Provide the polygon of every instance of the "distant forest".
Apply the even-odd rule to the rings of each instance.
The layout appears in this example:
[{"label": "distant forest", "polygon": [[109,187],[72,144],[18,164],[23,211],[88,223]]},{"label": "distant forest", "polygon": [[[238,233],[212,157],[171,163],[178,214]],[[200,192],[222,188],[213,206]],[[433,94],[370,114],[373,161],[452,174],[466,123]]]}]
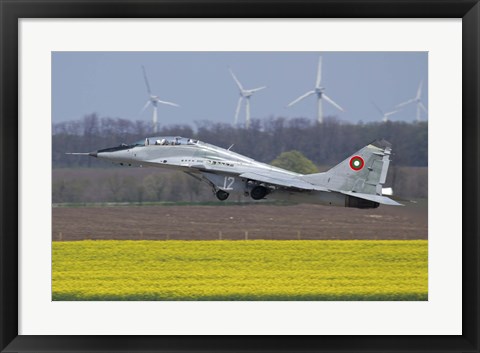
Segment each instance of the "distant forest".
[{"label": "distant forest", "polygon": [[[262,120],[253,120],[249,128],[235,127],[229,124],[204,121],[195,123],[195,126],[183,125],[174,125],[161,127],[157,135],[190,137],[225,148],[233,146],[231,150],[268,164],[283,152],[294,150],[300,151],[318,166],[333,166],[367,144],[378,139],[385,139],[393,145],[392,166],[403,167],[428,167],[428,124],[424,122],[409,123],[396,121],[352,124],[338,121],[334,118],[327,118],[323,124],[304,118],[289,119],[283,118],[270,118]],[[66,155],[65,152],[89,152],[126,143],[131,143],[152,135],[150,123],[143,121],[133,121],[117,118],[99,117],[95,114],[90,114],[80,120],[52,124],[52,155],[54,168],[98,167],[105,168],[112,164],[87,157]]]}]

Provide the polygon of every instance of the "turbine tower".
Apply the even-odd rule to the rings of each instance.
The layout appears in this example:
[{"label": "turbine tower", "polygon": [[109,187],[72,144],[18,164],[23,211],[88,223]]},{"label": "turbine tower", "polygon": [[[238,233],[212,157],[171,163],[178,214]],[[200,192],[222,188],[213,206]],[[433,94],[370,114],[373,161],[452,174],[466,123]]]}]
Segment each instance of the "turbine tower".
[{"label": "turbine tower", "polygon": [[150,86],[147,77],[146,71],[144,66],[142,65],[143,74],[147,90],[148,95],[149,97],[145,105],[141,111],[141,114],[145,111],[148,106],[151,105],[153,106],[153,114],[152,118],[153,132],[155,134],[157,133],[158,125],[157,114],[158,104],[163,104],[172,106],[176,107],[180,106],[176,104],[171,102],[165,101],[160,100],[158,96],[152,94]]},{"label": "turbine tower", "polygon": [[287,105],[287,107],[290,107],[304,99],[312,95],[316,94],[317,98],[317,119],[319,123],[323,123],[323,116],[322,101],[323,99],[338,109],[343,112],[345,111],[341,106],[336,103],[329,97],[324,93],[325,88],[321,86],[322,57],[320,55],[318,64],[316,84],[313,90],[309,91],[296,99]]},{"label": "turbine tower", "polygon": [[400,108],[408,105],[412,103],[415,103],[417,108],[417,113],[416,117],[417,121],[421,121],[421,110],[423,110],[427,115],[428,113],[426,108],[421,101],[421,96],[422,90],[423,80],[421,80],[418,88],[416,97],[408,100],[404,102],[397,105],[396,108]]},{"label": "turbine tower", "polygon": [[372,101],[372,103],[376,109],[381,115],[383,117],[382,121],[385,122],[387,122],[389,120],[389,116],[391,116],[401,110],[399,109],[389,112],[385,113]]},{"label": "turbine tower", "polygon": [[250,123],[250,97],[256,92],[266,88],[266,86],[264,86],[252,89],[244,89],[242,85],[235,75],[231,69],[229,69],[230,72],[239,89],[239,93],[240,95],[237,106],[234,121],[234,125],[237,125],[238,121],[238,117],[242,101],[245,99],[246,122],[246,127],[248,130]]}]

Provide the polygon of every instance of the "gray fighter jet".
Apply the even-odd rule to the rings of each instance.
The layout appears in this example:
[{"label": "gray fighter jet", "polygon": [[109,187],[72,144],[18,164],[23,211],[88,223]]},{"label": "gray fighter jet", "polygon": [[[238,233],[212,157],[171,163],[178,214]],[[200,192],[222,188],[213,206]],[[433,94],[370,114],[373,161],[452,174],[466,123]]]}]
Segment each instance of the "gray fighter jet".
[{"label": "gray fighter jet", "polygon": [[326,205],[359,208],[377,208],[379,204],[392,205],[402,205],[382,194],[382,186],[385,182],[390,161],[391,145],[384,140],[376,141],[366,146],[326,172],[304,175],[289,171],[260,162],[223,148],[189,138],[163,136],[165,137],[150,137],[132,144],[123,144],[119,146],[82,154],[113,162],[125,166],[160,167],[180,170],[209,185],[219,200],[226,200],[230,194],[239,193],[254,200],[275,199],[304,203],[314,203]]}]

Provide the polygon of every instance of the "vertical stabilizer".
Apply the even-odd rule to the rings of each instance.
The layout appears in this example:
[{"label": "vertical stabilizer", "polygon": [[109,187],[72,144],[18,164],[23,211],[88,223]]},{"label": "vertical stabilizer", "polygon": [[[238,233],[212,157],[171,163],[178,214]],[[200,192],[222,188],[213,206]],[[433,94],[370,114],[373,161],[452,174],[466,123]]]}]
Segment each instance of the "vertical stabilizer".
[{"label": "vertical stabilizer", "polygon": [[334,167],[324,173],[314,174],[304,176],[303,179],[312,183],[320,184],[331,190],[377,195],[382,195],[382,187],[386,180],[388,169],[390,162],[391,148],[391,144],[384,140],[378,140],[368,145],[356,152]]}]

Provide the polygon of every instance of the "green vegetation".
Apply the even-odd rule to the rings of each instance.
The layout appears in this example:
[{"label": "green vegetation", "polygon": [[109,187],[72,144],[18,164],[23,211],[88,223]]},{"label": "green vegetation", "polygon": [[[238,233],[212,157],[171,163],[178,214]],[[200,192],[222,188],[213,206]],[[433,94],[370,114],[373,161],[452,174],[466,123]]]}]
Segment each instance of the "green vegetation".
[{"label": "green vegetation", "polygon": [[52,269],[52,300],[282,300],[428,300],[427,241],[420,240],[406,241],[272,241],[110,241],[53,242]]},{"label": "green vegetation", "polygon": [[[161,202],[188,203],[217,201],[209,186],[189,176],[182,172],[166,170],[161,168],[125,168],[120,167],[107,169],[87,168],[70,169],[66,168],[52,170],[52,199],[53,203],[79,204],[84,205],[94,203],[134,203],[146,205]],[[387,185],[393,187],[395,194],[405,198],[426,198],[428,189],[428,169],[424,167],[391,167],[387,177]],[[241,195],[231,195],[228,202],[248,202],[252,200]]]},{"label": "green vegetation", "polygon": [[[104,208],[105,207],[133,207],[156,206],[163,206],[167,207],[172,206],[214,206],[218,207],[233,206],[237,206],[254,205],[258,204],[258,201],[250,201],[248,200],[240,203],[228,201],[223,202],[219,201],[190,202],[157,201],[147,202],[140,203],[136,202],[107,202],[89,203],[83,202],[73,203],[56,203],[52,204],[52,207],[57,208],[69,208],[92,207]],[[261,204],[265,205],[286,206],[293,205],[293,203],[279,200],[262,200]]]},{"label": "green vegetation", "polygon": [[293,150],[294,151],[284,152],[271,162],[271,165],[285,169],[291,171],[303,174],[307,174],[318,173],[318,169],[312,161],[307,158],[299,151]]}]

